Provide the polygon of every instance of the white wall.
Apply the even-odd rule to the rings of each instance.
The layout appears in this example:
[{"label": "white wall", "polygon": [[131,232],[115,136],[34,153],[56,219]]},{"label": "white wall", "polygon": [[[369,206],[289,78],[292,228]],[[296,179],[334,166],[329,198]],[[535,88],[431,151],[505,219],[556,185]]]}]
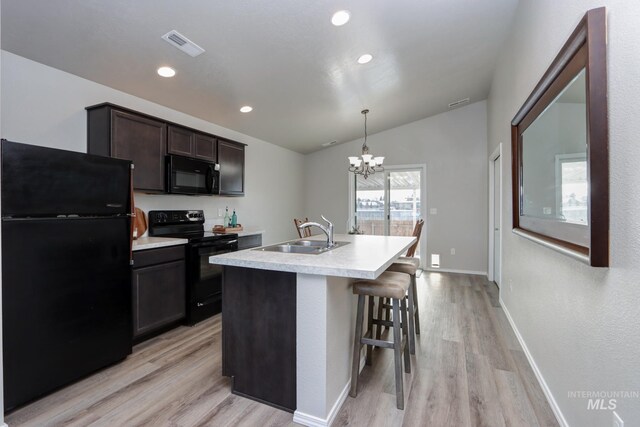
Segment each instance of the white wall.
[{"label": "white wall", "polygon": [[237,209],[238,221],[244,225],[258,227],[267,231],[263,237],[265,243],[280,241],[298,236],[292,224],[292,217],[301,215],[304,202],[303,189],[303,156],[297,153],[145,100],[24,58],[2,50],[2,108],[1,137],[14,141],[77,151],[86,152],[86,106],[107,101],[204,131],[246,143],[246,197],[206,197],[153,195],[136,193],[136,205],[146,212],[151,209],[202,209],[212,224],[217,217],[217,209],[227,207]]},{"label": "white wall", "polygon": [[[640,201],[640,146],[637,141],[640,130],[640,104],[634,101],[640,93],[640,57],[637,46],[640,39],[640,3],[626,0],[521,0],[512,30],[498,62],[488,103],[489,154],[502,141],[505,159],[510,159],[510,122],[586,11],[604,5],[608,7],[608,73],[610,136],[610,228],[611,268],[593,268],[511,233],[511,203],[505,203],[503,210],[503,276],[502,299],[565,419],[570,426],[612,426],[612,415],[610,410],[587,410],[587,399],[568,398],[569,391],[640,391],[640,311],[638,307],[640,300],[640,221],[636,218]],[[640,398],[617,399],[617,411],[627,425],[640,425]],[[511,200],[511,181],[505,179],[503,197],[505,201]],[[503,161],[503,176],[511,177],[511,162]]]},{"label": "white wall", "polygon": [[[487,163],[486,102],[483,101],[369,136],[368,144],[373,155],[385,156],[385,165],[427,164],[426,218],[427,254],[440,253],[440,268],[447,269],[486,272],[487,260]],[[349,214],[348,197],[348,156],[360,155],[363,140],[359,139],[310,154],[305,157],[306,189],[306,217],[317,219],[323,214],[335,222],[338,232],[344,232]],[[428,208],[437,208],[437,215],[428,215]],[[373,108],[368,120],[375,121],[375,112]],[[456,248],[456,255],[450,255],[450,248]]]}]

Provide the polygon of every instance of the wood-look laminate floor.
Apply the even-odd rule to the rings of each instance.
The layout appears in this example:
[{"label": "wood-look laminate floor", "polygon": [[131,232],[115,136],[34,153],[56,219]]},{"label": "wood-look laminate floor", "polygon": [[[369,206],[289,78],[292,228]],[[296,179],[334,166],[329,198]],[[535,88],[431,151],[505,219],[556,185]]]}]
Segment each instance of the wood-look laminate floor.
[{"label": "wood-look laminate floor", "polygon": [[[412,374],[405,374],[405,411],[398,410],[395,405],[392,351],[375,350],[373,366],[364,368],[360,377],[357,399],[348,397],[335,420],[334,426],[492,426],[558,426],[548,404],[498,302],[498,289],[483,277],[457,274],[425,273],[418,280],[421,321],[421,334],[417,343],[416,355],[412,357]],[[180,327],[135,347],[132,355],[125,361],[9,414],[5,420],[10,426],[192,426],[293,426],[292,414],[231,394],[230,379],[221,376],[221,328],[220,315],[193,327]]]}]

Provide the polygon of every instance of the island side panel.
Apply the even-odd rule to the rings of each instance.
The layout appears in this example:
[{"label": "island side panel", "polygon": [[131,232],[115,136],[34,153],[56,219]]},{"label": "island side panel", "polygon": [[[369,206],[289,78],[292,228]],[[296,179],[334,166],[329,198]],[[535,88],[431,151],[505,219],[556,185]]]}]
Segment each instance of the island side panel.
[{"label": "island side panel", "polygon": [[352,292],[352,278],[315,275],[297,273],[297,337],[297,360],[298,382],[297,386],[298,406],[294,415],[294,422],[304,425],[330,425],[347,396],[350,383],[350,371],[355,319],[355,298]]},{"label": "island side panel", "polygon": [[233,392],[293,412],[296,408],[296,274],[294,273],[225,266],[223,278],[222,321],[223,343],[223,375],[233,377]]}]

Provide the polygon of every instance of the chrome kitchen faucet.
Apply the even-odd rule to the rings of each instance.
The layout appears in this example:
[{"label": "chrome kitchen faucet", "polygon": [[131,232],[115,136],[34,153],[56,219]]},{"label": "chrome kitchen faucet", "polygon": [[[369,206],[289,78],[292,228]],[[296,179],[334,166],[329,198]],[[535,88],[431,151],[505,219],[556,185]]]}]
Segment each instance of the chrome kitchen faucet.
[{"label": "chrome kitchen faucet", "polygon": [[334,224],[322,215],[321,214],[322,219],[327,222],[328,226],[326,227],[316,222],[307,222],[302,224],[297,227],[301,230],[307,227],[314,226],[319,227],[327,236],[327,242],[326,249],[331,248],[335,246],[334,237]]}]

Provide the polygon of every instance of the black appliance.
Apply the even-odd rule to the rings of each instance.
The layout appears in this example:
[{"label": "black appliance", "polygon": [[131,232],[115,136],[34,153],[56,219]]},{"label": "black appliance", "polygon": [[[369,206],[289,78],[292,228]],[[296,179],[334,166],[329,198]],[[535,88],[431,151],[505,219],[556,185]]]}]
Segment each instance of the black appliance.
[{"label": "black appliance", "polygon": [[148,215],[149,223],[149,235],[160,237],[178,237],[188,239],[186,254],[187,284],[187,323],[192,325],[221,312],[222,298],[222,266],[209,263],[209,256],[235,251],[238,249],[238,234],[218,234],[204,231],[204,214],[202,210],[185,210],[183,211],[149,211]]},{"label": "black appliance", "polygon": [[168,155],[166,157],[167,191],[173,194],[206,195],[219,194],[219,164],[184,157]]},{"label": "black appliance", "polygon": [[2,284],[4,385],[4,410],[12,409],[124,358],[131,353],[131,216],[131,162],[127,161],[11,142],[1,140]]}]

